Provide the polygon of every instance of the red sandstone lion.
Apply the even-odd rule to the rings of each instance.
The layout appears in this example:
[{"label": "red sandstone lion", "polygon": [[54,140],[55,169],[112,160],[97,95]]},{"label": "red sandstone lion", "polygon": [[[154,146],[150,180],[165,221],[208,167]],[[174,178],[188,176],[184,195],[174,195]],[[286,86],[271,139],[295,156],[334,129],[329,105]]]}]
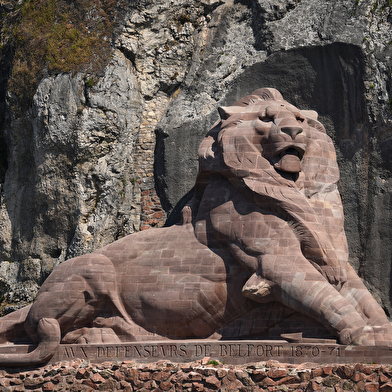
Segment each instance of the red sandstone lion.
[{"label": "red sandstone lion", "polygon": [[155,338],[204,338],[257,307],[277,301],[322,323],[345,344],[391,346],[392,328],[384,313],[349,264],[341,201],[336,186],[339,176],[333,144],[318,121],[316,112],[299,110],[285,101],[277,90],[268,88],[258,90],[229,107],[219,109],[221,119],[208,133],[199,148],[200,166],[195,196],[183,212],[183,223],[171,227],[146,231],[128,236],[91,254],[77,257],[60,264],[44,283],[32,305],[0,319],[0,335],[4,343],[26,337],[39,345],[27,355],[0,354],[0,365],[39,364],[49,359],[61,343],[107,343]]}]

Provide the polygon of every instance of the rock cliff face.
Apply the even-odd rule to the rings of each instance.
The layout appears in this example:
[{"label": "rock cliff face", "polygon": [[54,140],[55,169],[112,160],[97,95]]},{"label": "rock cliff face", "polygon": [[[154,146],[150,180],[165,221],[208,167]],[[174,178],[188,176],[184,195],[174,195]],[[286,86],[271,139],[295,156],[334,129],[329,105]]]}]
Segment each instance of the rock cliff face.
[{"label": "rock cliff face", "polygon": [[[0,181],[0,294],[11,307],[30,301],[43,280],[57,264],[70,257],[91,251],[134,231],[162,225],[170,212],[169,223],[177,220],[180,208],[190,196],[197,171],[197,148],[205,133],[217,118],[217,106],[230,104],[259,87],[276,87],[286,99],[301,108],[316,110],[336,145],[341,172],[340,190],[344,204],[351,262],[388,313],[392,315],[392,226],[391,221],[392,199],[392,76],[392,5],[390,1],[348,0],[250,0],[246,1],[194,0],[143,0],[122,6],[123,21],[113,39],[111,60],[100,77],[93,81],[83,73],[50,73],[40,80],[31,105],[26,109],[18,108],[18,99],[7,89],[7,81],[12,72],[12,41],[7,41],[5,28],[1,24],[0,93]],[[10,15],[17,12],[17,5],[0,2],[0,12]]]}]

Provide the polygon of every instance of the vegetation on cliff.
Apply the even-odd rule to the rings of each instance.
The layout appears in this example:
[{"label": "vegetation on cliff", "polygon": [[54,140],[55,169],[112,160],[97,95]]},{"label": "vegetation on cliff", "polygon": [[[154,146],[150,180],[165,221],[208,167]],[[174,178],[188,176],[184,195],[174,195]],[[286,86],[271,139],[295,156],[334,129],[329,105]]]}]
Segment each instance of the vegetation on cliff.
[{"label": "vegetation on cliff", "polygon": [[25,106],[29,104],[39,81],[44,76],[50,74],[84,71],[91,75],[98,75],[105,67],[110,57],[112,37],[115,29],[121,19],[121,9],[123,5],[120,0],[100,0],[92,2],[87,0],[76,0],[71,2],[63,0],[27,0],[16,5],[13,18],[9,17],[4,24],[2,34],[10,37],[9,42],[12,53],[12,66],[8,81],[9,91],[17,97],[20,105]]}]

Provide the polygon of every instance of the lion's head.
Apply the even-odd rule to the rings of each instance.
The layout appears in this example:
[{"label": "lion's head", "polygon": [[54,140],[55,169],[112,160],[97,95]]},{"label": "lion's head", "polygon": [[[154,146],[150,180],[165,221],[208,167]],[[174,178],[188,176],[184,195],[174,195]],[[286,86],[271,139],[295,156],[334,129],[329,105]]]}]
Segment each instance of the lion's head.
[{"label": "lion's head", "polygon": [[283,99],[282,95],[274,88],[262,88],[243,98],[229,107],[222,107],[218,109],[221,120],[214,125],[202,142],[199,148],[199,176],[202,183],[204,174],[208,173],[217,172],[230,179],[236,178],[259,179],[277,185],[295,186],[311,196],[320,192],[329,192],[336,187],[339,176],[334,147],[323,126],[317,119],[317,112],[310,110],[300,110]]}]

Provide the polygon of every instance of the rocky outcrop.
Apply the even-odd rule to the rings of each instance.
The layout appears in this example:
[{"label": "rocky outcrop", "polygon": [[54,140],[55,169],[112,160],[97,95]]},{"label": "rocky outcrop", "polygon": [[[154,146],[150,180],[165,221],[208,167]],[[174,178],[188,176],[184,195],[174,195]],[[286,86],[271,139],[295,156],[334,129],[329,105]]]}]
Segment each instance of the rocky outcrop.
[{"label": "rocky outcrop", "polygon": [[[8,301],[12,302],[20,285],[13,287],[12,280],[26,282],[21,285],[34,283],[37,287],[56,265],[67,258],[83,253],[89,252],[138,229],[140,190],[135,187],[136,181],[132,176],[134,166],[133,153],[141,109],[140,89],[130,63],[121,52],[116,51],[106,70],[105,75],[92,87],[79,75],[62,74],[42,80],[34,97],[33,105],[29,112],[19,117],[12,115],[5,129],[5,136],[8,148],[8,167],[3,185],[0,241],[2,245],[2,257],[1,268],[5,271],[4,288]],[[19,270],[11,267],[9,261],[20,262]]]},{"label": "rocky outcrop", "polygon": [[[12,42],[6,40],[3,28],[1,37],[0,102],[1,119],[0,152],[0,293],[7,303],[29,302],[43,280],[56,265],[67,258],[91,251],[136,230],[163,225],[169,213],[169,224],[178,220],[181,207],[191,196],[197,169],[197,148],[205,133],[217,118],[217,106],[230,104],[259,87],[275,87],[292,103],[303,109],[316,109],[335,143],[341,172],[340,190],[344,204],[351,262],[388,313],[392,315],[391,290],[392,227],[390,223],[392,186],[390,150],[392,137],[392,28],[392,8],[388,1],[338,0],[323,2],[312,0],[225,1],[221,0],[142,0],[123,7],[123,21],[112,42],[112,57],[101,78],[93,78],[87,72],[48,74],[38,84],[31,108],[17,111],[18,101],[5,87],[10,72]],[[1,12],[13,14],[18,8],[1,2]],[[6,149],[8,158],[3,164]]]},{"label": "rocky outcrop", "polygon": [[84,391],[105,390],[131,392],[135,390],[150,391],[154,390],[167,391],[179,390],[184,391],[258,391],[281,392],[310,390],[314,391],[389,391],[392,387],[390,365],[351,364],[347,365],[322,365],[314,363],[304,363],[300,365],[291,365],[274,361],[260,362],[242,366],[225,365],[207,357],[202,361],[187,363],[175,363],[162,361],[149,364],[137,364],[131,361],[123,362],[107,362],[97,365],[91,364],[86,361],[77,360],[52,364],[40,369],[19,372],[15,371],[0,370],[0,391],[22,391],[26,390],[43,391]]}]

